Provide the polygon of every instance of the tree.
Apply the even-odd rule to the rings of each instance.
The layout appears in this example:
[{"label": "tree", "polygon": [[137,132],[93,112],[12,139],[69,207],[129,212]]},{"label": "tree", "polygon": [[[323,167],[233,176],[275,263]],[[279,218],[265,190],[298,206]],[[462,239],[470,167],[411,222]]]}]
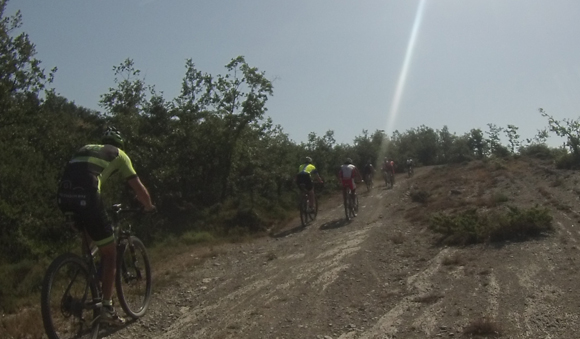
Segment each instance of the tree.
[{"label": "tree", "polygon": [[117,66],[113,67],[115,77],[114,82],[117,88],[110,88],[108,93],[101,95],[100,106],[106,110],[106,116],[110,118],[113,125],[123,133],[125,139],[129,141],[138,134],[140,120],[138,118],[146,101],[146,90],[152,91],[152,88],[147,86],[142,78],[140,78],[140,70],[136,69],[133,60],[128,58]]},{"label": "tree", "polygon": [[486,133],[488,135],[487,142],[489,146],[489,150],[491,154],[498,157],[504,157],[510,154],[507,148],[501,144],[500,134],[504,129],[493,124],[489,123],[488,125],[489,129]]},{"label": "tree", "polygon": [[541,107],[539,111],[542,116],[548,119],[549,125],[549,130],[553,132],[558,136],[566,138],[566,144],[570,149],[574,158],[576,163],[580,162],[580,119],[572,120],[574,119],[563,119],[562,121],[558,121],[551,116],[546,113]]},{"label": "tree", "polygon": [[486,154],[488,147],[488,140],[484,139],[482,129],[472,129],[469,134],[468,139],[468,145],[474,156],[478,159],[482,159]]},{"label": "tree", "polygon": [[451,151],[454,143],[456,139],[455,135],[450,133],[448,127],[445,125],[442,129],[438,131],[438,138],[439,144],[438,142],[439,156],[438,163],[447,163],[451,161],[452,155]]},{"label": "tree", "polygon": [[505,132],[507,137],[508,137],[508,141],[510,146],[510,150],[511,154],[515,154],[515,150],[519,148],[521,144],[519,140],[520,135],[517,133],[518,129],[519,128],[513,125],[507,125],[507,129],[503,131]]}]

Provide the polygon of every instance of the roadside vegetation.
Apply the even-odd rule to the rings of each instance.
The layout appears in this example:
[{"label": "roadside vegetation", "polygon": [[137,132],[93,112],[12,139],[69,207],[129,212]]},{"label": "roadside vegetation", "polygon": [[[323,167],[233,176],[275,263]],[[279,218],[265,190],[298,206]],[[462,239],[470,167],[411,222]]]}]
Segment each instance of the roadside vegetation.
[{"label": "roadside vegetation", "polygon": [[[35,46],[21,27],[23,18],[19,13],[5,14],[7,0],[0,1],[0,121],[0,290],[0,313],[13,313],[23,308],[37,306],[39,285],[47,265],[57,254],[78,247],[77,236],[63,227],[61,214],[56,206],[55,193],[62,169],[75,150],[86,143],[97,142],[106,126],[115,125],[127,139],[127,152],[142,180],[150,190],[159,214],[136,223],[136,232],[151,250],[154,261],[187,248],[226,241],[241,241],[277,230],[296,215],[297,197],[293,179],[296,170],[306,155],[311,156],[327,183],[319,193],[322,199],[336,192],[333,181],[340,165],[347,156],[360,166],[370,158],[377,166],[387,154],[399,165],[412,156],[417,166],[442,165],[435,172],[444,177],[449,165],[482,164],[480,181],[491,180],[489,166],[503,172],[503,159],[523,156],[553,160],[560,169],[580,167],[578,120],[557,121],[540,109],[550,125],[531,139],[521,140],[516,126],[499,127],[489,123],[487,132],[476,128],[462,135],[453,134],[445,125],[440,129],[423,126],[387,135],[383,130],[363,131],[349,144],[338,144],[331,129],[322,135],[310,133],[306,142],[296,143],[266,115],[268,99],[275,91],[265,72],[249,64],[242,55],[225,64],[224,74],[211,75],[198,70],[191,59],[185,62],[180,95],[175,98],[166,98],[145,80],[133,59],[127,59],[112,67],[112,87],[100,96],[101,111],[84,108],[59,94],[51,81],[58,75],[56,66],[47,72],[36,56]],[[479,211],[434,215],[431,228],[444,237],[443,241],[465,243],[529,236],[551,230],[549,214],[542,208],[522,209],[506,206],[505,213],[493,217]],[[137,203],[118,181],[104,187],[106,202]],[[420,188],[411,194],[412,200],[437,209],[437,188]],[[551,148],[544,143],[550,132],[565,138],[568,143],[565,147]],[[509,203],[509,197],[501,192],[487,199],[497,205]],[[457,207],[468,202],[452,198],[447,203]],[[449,181],[446,191],[454,189],[456,183]],[[405,238],[397,237],[392,242],[402,243]],[[509,141],[507,145],[500,144],[503,137]],[[396,168],[403,173],[404,165]]]},{"label": "roadside vegetation", "polygon": [[440,240],[443,244],[452,245],[465,245],[479,243],[512,240],[522,240],[553,232],[552,217],[547,208],[534,207],[526,209],[521,209],[516,207],[508,206],[500,211],[485,212],[479,211],[474,207],[463,212],[455,214],[437,213],[431,217],[430,228],[434,232],[442,235]]}]

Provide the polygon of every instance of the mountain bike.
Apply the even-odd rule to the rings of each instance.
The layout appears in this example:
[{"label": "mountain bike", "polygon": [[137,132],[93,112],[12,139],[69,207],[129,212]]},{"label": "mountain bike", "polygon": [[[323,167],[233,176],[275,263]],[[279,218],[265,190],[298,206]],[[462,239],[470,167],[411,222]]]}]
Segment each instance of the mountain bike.
[{"label": "mountain bike", "polygon": [[374,187],[373,178],[373,174],[369,173],[368,172],[365,176],[364,180],[367,188],[367,191],[369,191]]},{"label": "mountain bike", "polygon": [[388,188],[393,188],[394,182],[394,174],[390,171],[383,171],[383,177],[385,182],[385,186]]},{"label": "mountain bike", "polygon": [[316,218],[318,210],[318,205],[315,194],[314,197],[314,203],[313,201],[314,208],[312,209],[309,208],[310,204],[310,199],[308,191],[305,186],[305,184],[300,184],[300,196],[301,196],[299,204],[300,216],[302,226],[306,226],[312,223]]},{"label": "mountain bike", "polygon": [[343,202],[345,211],[346,219],[349,220],[357,216],[358,208],[358,196],[349,188],[351,187],[343,187]]},{"label": "mountain bike", "polygon": [[409,179],[414,173],[414,171],[413,166],[407,166],[407,175]]},{"label": "mountain bike", "polygon": [[[65,253],[57,257],[50,265],[46,272],[42,283],[41,298],[41,311],[45,332],[50,339],[73,338],[97,338],[100,327],[100,311],[102,307],[102,292],[100,280],[101,272],[101,266],[97,258],[98,249],[90,240],[83,229],[81,233],[82,243],[82,256],[71,253]],[[126,208],[120,204],[114,204],[111,213],[117,244],[117,268],[115,282],[118,301],[126,314],[135,319],[144,315],[151,300],[152,279],[149,258],[145,247],[142,241],[132,234],[131,225],[127,222],[122,222],[127,214],[142,212],[142,210]]]}]

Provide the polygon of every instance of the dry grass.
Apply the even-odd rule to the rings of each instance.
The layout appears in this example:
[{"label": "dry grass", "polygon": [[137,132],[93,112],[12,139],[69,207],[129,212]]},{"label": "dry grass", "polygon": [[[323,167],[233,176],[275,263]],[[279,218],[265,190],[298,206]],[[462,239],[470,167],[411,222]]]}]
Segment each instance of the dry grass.
[{"label": "dry grass", "polygon": [[470,322],[463,330],[463,334],[467,336],[475,335],[480,336],[487,336],[500,337],[502,332],[500,324],[494,322],[489,319],[485,318],[480,318]]},{"label": "dry grass", "polygon": [[22,311],[16,315],[11,315],[3,317],[0,321],[0,338],[12,338],[16,339],[33,338],[42,338],[44,334],[43,325],[40,310],[41,309],[36,308],[32,309],[27,309]]},{"label": "dry grass", "polygon": [[445,266],[465,266],[466,262],[465,258],[463,257],[458,253],[454,253],[450,255],[442,259],[442,260],[441,264]]},{"label": "dry grass", "polygon": [[398,245],[404,243],[405,241],[406,240],[404,235],[400,232],[396,232],[396,233],[389,235],[389,240],[394,244]]},{"label": "dry grass", "polygon": [[435,303],[443,297],[442,295],[434,293],[431,293],[426,295],[417,297],[413,299],[414,302],[426,304],[433,304]]},{"label": "dry grass", "polygon": [[266,254],[266,258],[269,262],[270,261],[277,259],[277,255],[273,252],[270,252]]}]

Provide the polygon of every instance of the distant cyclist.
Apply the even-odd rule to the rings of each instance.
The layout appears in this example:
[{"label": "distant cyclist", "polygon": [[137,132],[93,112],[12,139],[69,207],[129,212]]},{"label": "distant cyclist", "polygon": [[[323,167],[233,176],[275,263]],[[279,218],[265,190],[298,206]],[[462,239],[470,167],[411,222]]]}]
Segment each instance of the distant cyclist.
[{"label": "distant cyclist", "polygon": [[350,188],[353,194],[356,195],[356,188],[355,179],[362,181],[361,175],[359,171],[356,166],[352,164],[352,159],[347,158],[341,168],[338,174],[341,181],[342,188],[343,192],[343,197],[346,197],[346,188]]},{"label": "distant cyclist", "polygon": [[413,159],[409,157],[406,162],[407,170],[407,172],[409,176],[413,174],[414,170],[414,163]]},{"label": "distant cyclist", "polygon": [[392,179],[392,184],[394,184],[395,166],[393,161],[387,157],[384,157],[384,162],[382,166],[382,170],[385,176],[386,175],[391,181]]},{"label": "distant cyclist", "polygon": [[112,304],[112,298],[116,268],[116,246],[111,222],[108,217],[101,196],[101,186],[111,175],[118,173],[122,176],[136,193],[137,198],[147,211],[155,210],[148,192],[137,175],[127,154],[123,151],[124,141],[120,133],[115,128],[108,128],[102,138],[102,144],[93,144],[85,145],[76,152],[66,166],[58,188],[58,206],[64,214],[73,218],[76,227],[81,231],[86,233],[94,243],[98,246],[103,266],[102,283],[103,296],[100,321],[115,325],[121,325],[126,322],[122,317],[118,316]]},{"label": "distant cyclist", "polygon": [[306,157],[304,163],[299,166],[299,170],[296,176],[296,182],[299,187],[303,183],[305,188],[308,192],[309,198],[309,209],[313,210],[315,208],[314,201],[314,194],[312,176],[313,174],[317,176],[318,182],[322,183],[323,181],[318,172],[316,168],[312,163],[312,157]]},{"label": "distant cyclist", "polygon": [[363,176],[365,181],[368,182],[372,183],[372,181],[374,177],[375,169],[372,163],[371,159],[369,159],[363,168]]}]

